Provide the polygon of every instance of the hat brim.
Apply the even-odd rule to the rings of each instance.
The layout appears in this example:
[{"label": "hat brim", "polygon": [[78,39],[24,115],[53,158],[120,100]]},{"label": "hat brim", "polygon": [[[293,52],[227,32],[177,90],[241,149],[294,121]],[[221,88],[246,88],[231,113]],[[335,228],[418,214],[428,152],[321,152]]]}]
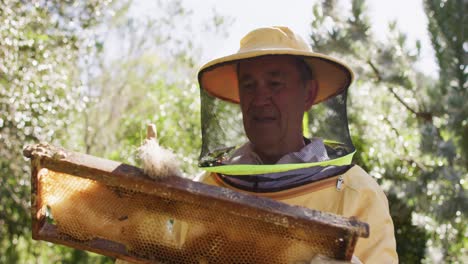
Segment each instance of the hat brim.
[{"label": "hat brim", "polygon": [[238,83],[236,66],[239,61],[269,55],[289,55],[301,57],[309,66],[318,85],[318,92],[314,104],[321,102],[340,93],[349,87],[354,78],[353,73],[349,67],[343,63],[329,56],[317,53],[292,49],[259,49],[251,51],[241,52],[213,60],[203,65],[198,74],[198,79],[201,87],[211,95],[224,100],[235,103],[239,103]]}]

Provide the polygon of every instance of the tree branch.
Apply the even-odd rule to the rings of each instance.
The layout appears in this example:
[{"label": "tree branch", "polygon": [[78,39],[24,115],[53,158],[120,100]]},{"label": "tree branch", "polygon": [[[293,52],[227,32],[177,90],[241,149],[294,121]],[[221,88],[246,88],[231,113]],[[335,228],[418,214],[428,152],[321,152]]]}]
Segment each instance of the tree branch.
[{"label": "tree branch", "polygon": [[[403,144],[400,145],[405,153],[405,157],[401,157],[400,159],[410,164],[412,164],[414,163],[418,168],[424,172],[426,172],[428,166],[425,165],[417,161],[411,157],[409,155],[409,151],[405,145]],[[398,138],[400,135],[400,134],[397,129],[393,126],[391,122],[388,118],[384,117],[384,121],[387,123],[397,136]]]},{"label": "tree branch", "polygon": [[413,109],[407,104],[406,104],[400,96],[396,93],[392,87],[389,87],[390,92],[394,95],[394,96],[405,108],[418,117],[428,122],[432,123],[432,113],[426,112],[420,112]]},{"label": "tree branch", "polygon": [[381,82],[382,80],[382,78],[380,72],[372,62],[369,58],[367,61],[367,62],[371,68],[375,75],[377,79],[377,82]]},{"label": "tree branch", "polygon": [[[415,110],[405,103],[403,99],[396,93],[392,87],[388,87],[393,96],[408,110],[419,118],[423,119],[424,121],[432,123],[432,119],[433,117],[432,113],[428,112],[422,112]],[[382,82],[383,80],[382,76],[381,76],[380,72],[370,59],[368,59],[367,62],[368,64],[371,68],[377,79],[377,82]]]}]

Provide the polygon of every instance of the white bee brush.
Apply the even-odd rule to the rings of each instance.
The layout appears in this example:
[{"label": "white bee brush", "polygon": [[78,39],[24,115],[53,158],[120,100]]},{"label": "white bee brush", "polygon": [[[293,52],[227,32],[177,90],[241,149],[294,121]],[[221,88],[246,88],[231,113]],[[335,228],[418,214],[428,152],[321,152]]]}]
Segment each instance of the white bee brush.
[{"label": "white bee brush", "polygon": [[150,177],[154,179],[159,179],[164,178],[170,176],[177,176],[182,177],[182,173],[180,169],[179,163],[175,154],[170,150],[164,148],[160,146],[157,140],[157,136],[156,127],[154,124],[149,124],[147,127],[147,137],[142,145],[138,149],[138,154],[142,161],[142,167],[144,172]]}]

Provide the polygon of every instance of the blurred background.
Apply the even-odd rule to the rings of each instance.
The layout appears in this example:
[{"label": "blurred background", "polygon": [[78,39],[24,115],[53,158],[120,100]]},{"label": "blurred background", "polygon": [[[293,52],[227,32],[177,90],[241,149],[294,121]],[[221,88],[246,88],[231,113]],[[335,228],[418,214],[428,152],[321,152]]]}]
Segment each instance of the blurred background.
[{"label": "blurred background", "polygon": [[468,0],[380,1],[375,0],[283,1],[97,0],[81,1],[41,0],[25,1],[0,0],[0,263],[114,263],[111,258],[31,239],[30,195],[31,191],[29,161],[21,156],[24,145],[45,141],[72,150],[136,165],[135,151],[145,137],[147,123],[156,123],[160,143],[176,152],[182,162],[185,174],[190,178],[200,172],[196,166],[201,144],[199,90],[196,78],[197,69],[208,59],[234,52],[241,37],[256,26],[287,25],[306,37],[314,50],[341,58],[349,64],[356,74],[356,82],[349,88],[348,115],[352,137],[358,151],[354,161],[365,169],[381,184],[388,196],[397,240],[397,248],[401,263],[468,263],[467,217],[468,129],[467,41],[464,30]]}]

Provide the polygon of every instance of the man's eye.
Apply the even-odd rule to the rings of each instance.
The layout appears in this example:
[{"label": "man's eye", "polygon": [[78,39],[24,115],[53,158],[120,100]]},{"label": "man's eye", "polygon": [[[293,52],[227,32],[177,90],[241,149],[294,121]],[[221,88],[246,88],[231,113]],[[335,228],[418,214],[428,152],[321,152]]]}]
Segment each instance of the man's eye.
[{"label": "man's eye", "polygon": [[254,89],[254,85],[251,83],[244,83],[246,84],[241,84],[241,88],[244,90],[245,90],[249,91]]},{"label": "man's eye", "polygon": [[269,85],[274,88],[278,88],[282,87],[283,83],[278,81],[271,81],[273,82],[269,82]]}]

